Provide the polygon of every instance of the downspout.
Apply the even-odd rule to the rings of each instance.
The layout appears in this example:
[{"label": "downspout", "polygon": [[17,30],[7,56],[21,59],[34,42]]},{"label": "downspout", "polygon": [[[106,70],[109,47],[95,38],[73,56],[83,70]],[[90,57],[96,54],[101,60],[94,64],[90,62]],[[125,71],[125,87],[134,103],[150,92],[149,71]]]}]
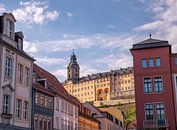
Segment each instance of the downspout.
[{"label": "downspout", "polygon": [[[172,90],[172,94],[173,104],[174,108],[173,108],[175,115],[175,126],[177,129],[176,122],[177,124],[176,119],[176,112],[175,108],[176,108],[175,101],[174,97],[175,99],[174,94],[174,90],[173,86],[174,87],[173,82],[172,78],[173,80],[172,71],[171,58],[171,51],[170,52],[170,57],[169,55],[170,65],[170,74],[171,80]],[[170,48],[171,49],[171,45]]]}]

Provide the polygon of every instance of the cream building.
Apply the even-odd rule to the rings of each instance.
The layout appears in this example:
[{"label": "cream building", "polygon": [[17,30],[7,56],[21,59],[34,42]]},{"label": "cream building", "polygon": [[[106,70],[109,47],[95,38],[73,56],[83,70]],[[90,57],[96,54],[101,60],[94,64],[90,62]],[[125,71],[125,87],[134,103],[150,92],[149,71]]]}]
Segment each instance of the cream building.
[{"label": "cream building", "polygon": [[106,72],[88,75],[83,77],[79,77],[80,73],[79,71],[80,69],[79,65],[78,65],[76,56],[73,52],[70,59],[70,62],[67,68],[67,79],[63,84],[63,85],[68,92],[72,95],[76,97],[82,102],[87,102],[85,101],[91,102],[95,102],[100,104],[103,101],[108,101],[117,100],[115,104],[118,102],[122,103],[126,101],[126,103],[133,102],[134,102],[134,82],[133,69],[132,67],[117,69],[119,70],[113,70]]},{"label": "cream building", "polygon": [[0,66],[1,67],[0,72],[0,111],[0,128],[1,130],[5,129],[9,129],[13,130],[17,129],[20,130],[24,130],[31,129],[31,92],[32,88],[31,81],[33,63],[34,59],[27,55],[23,50],[23,36],[22,32],[16,32],[15,34],[15,23],[16,21],[14,17],[11,13],[4,13],[0,18],[0,23],[2,28],[0,28],[0,57],[1,61]]},{"label": "cream building", "polygon": [[86,106],[89,110],[90,109],[91,112],[93,117],[100,121],[101,125],[100,123],[101,127],[100,130],[124,130],[123,122],[119,120],[116,116],[106,111],[102,111],[97,108],[91,104],[87,102],[83,104],[85,108]]}]

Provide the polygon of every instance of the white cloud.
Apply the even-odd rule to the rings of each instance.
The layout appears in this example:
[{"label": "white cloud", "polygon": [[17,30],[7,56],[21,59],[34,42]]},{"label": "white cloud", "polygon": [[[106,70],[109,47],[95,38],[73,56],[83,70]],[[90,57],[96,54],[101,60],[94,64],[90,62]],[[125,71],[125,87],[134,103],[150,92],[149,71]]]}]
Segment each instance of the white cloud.
[{"label": "white cloud", "polygon": [[[62,57],[61,58],[51,57],[46,56],[46,54],[56,54],[59,52],[71,51],[73,48],[76,49],[88,49],[88,50],[92,47],[96,47],[98,51],[96,52],[99,56],[99,52],[104,50],[107,49],[113,49],[117,48],[119,50],[113,54],[111,54],[111,52],[106,56],[101,57],[98,59],[93,58],[89,63],[87,61],[83,61],[80,65],[81,72],[81,76],[84,76],[89,74],[101,72],[105,71],[104,69],[98,66],[99,65],[106,64],[107,66],[106,71],[108,71],[111,69],[117,69],[121,67],[133,66],[132,65],[132,60],[130,55],[124,51],[132,47],[130,46],[137,41],[135,36],[109,36],[98,34],[100,35],[86,36],[71,36],[67,34],[64,34],[64,38],[60,40],[48,41],[35,41],[34,43],[25,41],[25,50],[30,53],[36,55],[37,57],[35,58],[39,64],[47,66],[52,69],[52,65],[59,65],[57,66],[61,68],[52,72],[61,80],[67,79],[66,78],[66,67],[69,62],[68,58]],[[39,57],[40,54],[44,55],[43,57]]]},{"label": "white cloud", "polygon": [[34,58],[38,61],[36,62],[40,64],[51,65],[55,65],[53,64],[61,65],[67,62],[65,61],[67,60],[65,60],[61,58],[56,58],[50,57],[44,56],[46,57],[38,57]]},{"label": "white cloud", "polygon": [[32,54],[35,53],[37,53],[39,51],[37,47],[37,44],[34,42],[24,41],[24,46],[23,46],[25,51]]},{"label": "white cloud", "polygon": [[89,74],[96,73],[100,72],[100,70],[93,68],[88,65],[80,65],[80,67],[81,71],[80,69],[81,76],[80,74],[81,78],[83,76],[87,76]]},{"label": "white cloud", "polygon": [[134,29],[137,31],[151,31],[160,39],[164,39],[169,41],[171,45],[172,43],[173,45],[173,50],[177,51],[177,47],[176,42],[177,44],[177,38],[175,35],[177,31],[177,1],[175,0],[154,0],[153,3],[152,1],[150,6],[149,4],[149,8],[154,14],[153,21],[149,23],[147,23],[143,25],[136,28]]},{"label": "white cloud", "polygon": [[67,12],[67,16],[71,17],[72,16],[74,15],[70,12]]},{"label": "white cloud", "polygon": [[94,63],[99,64],[107,64],[109,69],[115,69],[127,67],[133,66],[132,59],[132,57],[131,56],[126,54],[123,52],[119,52],[115,54],[110,54],[101,58],[97,59],[94,60]]},{"label": "white cloud", "polygon": [[4,4],[1,4],[0,2],[0,14],[5,13],[3,12],[7,12],[6,11]]},{"label": "white cloud", "polygon": [[[80,65],[80,70],[81,68],[80,73],[80,77],[85,76],[87,76],[88,74],[97,73],[101,71],[93,68],[88,65]],[[60,68],[55,70],[56,71],[51,71],[51,73],[55,75],[60,81],[62,81],[66,80],[67,76],[67,70],[65,66],[65,68],[61,67]],[[39,63],[39,64],[43,65],[40,63]]]},{"label": "white cloud", "polygon": [[59,69],[55,71],[52,72],[52,74],[53,74],[60,80],[58,81],[62,81],[66,80],[67,76],[67,71],[64,67],[64,69]]},{"label": "white cloud", "polygon": [[22,2],[21,0],[20,4],[20,8],[13,10],[12,12],[17,20],[17,21],[28,25],[35,24],[39,24],[41,25],[49,21],[51,21],[56,20],[59,16],[59,12],[55,10],[49,11],[48,8],[48,3],[45,1],[41,2],[37,2],[37,1],[32,0],[28,2]]},{"label": "white cloud", "polygon": [[[120,36],[114,35],[116,36],[102,35],[83,36],[71,36],[67,34],[64,34],[62,39],[47,41],[37,41],[31,42],[25,41],[25,47],[24,47],[27,52],[32,53],[44,52],[49,53],[54,52],[69,51],[73,49],[84,49],[82,48],[88,49],[92,47],[96,47],[100,49],[106,48],[109,49],[119,48],[122,50],[131,48],[131,45],[137,41],[137,37],[135,36],[127,36],[129,35],[124,36]],[[49,48],[50,46],[50,50]]]}]

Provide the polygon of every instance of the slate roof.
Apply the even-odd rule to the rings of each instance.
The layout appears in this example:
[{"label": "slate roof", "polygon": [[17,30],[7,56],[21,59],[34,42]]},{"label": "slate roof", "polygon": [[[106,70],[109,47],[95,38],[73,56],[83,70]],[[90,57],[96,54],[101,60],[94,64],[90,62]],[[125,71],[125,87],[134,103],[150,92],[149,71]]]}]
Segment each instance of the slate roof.
[{"label": "slate roof", "polygon": [[[113,70],[106,72],[98,73],[85,76],[82,77],[76,80],[73,80],[74,83],[79,83],[92,80],[101,78],[105,78],[113,75],[116,76],[120,75],[129,74],[133,73],[134,71],[133,67],[129,67],[125,68],[121,68],[117,70]],[[68,81],[66,79],[66,81],[64,83]]]},{"label": "slate roof", "polygon": [[[46,79],[51,88],[50,89],[56,94],[57,94],[70,102],[74,103],[76,105],[80,106],[80,103],[78,99],[68,93],[62,85],[57,79],[54,75],[45,70],[36,64],[34,64],[33,69],[34,73],[38,75],[37,76],[41,78],[42,79]],[[44,86],[43,89],[45,89]]]},{"label": "slate roof", "polygon": [[132,47],[133,50],[140,49],[156,48],[159,47],[166,47],[170,46],[168,42],[168,41],[161,40],[149,38],[150,39],[147,39],[138,43],[134,44],[133,45],[133,49]]}]

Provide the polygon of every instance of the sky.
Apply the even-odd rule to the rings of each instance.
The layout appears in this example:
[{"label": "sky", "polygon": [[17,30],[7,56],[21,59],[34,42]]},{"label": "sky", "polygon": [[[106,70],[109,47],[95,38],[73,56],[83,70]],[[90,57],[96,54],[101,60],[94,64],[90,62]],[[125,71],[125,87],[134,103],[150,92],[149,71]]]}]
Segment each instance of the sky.
[{"label": "sky", "polygon": [[69,59],[72,53],[72,49],[74,49],[80,67],[81,77],[89,74],[108,71],[132,66],[133,64],[132,57],[129,49],[136,43],[149,38],[149,34],[152,34],[152,38],[156,39],[167,40],[172,44],[173,52],[177,52],[177,0],[0,0],[0,15],[4,12],[11,12],[15,17],[17,21],[16,24],[16,31],[22,31],[24,34],[24,50],[36,59],[36,63],[55,75],[60,81],[65,81],[67,72],[66,68],[69,62]]}]

